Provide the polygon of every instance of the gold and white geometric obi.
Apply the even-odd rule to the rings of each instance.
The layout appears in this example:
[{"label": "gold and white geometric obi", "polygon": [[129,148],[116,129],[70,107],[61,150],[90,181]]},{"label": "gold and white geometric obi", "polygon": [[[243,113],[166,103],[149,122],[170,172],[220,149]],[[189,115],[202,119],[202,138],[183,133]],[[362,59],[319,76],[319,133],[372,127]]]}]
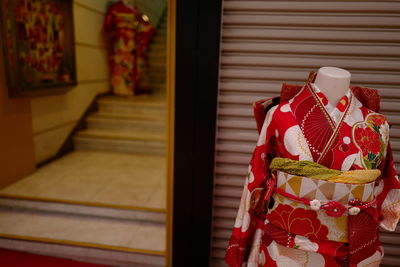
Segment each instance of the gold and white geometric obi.
[{"label": "gold and white geometric obi", "polygon": [[[341,203],[347,208],[352,207],[349,204],[350,201],[359,200],[363,202],[370,202],[374,200],[374,188],[375,182],[360,184],[336,183],[323,180],[304,177],[289,174],[281,171],[277,171],[276,176],[277,182],[276,187],[281,190],[289,194],[308,201],[319,200],[322,205],[335,201]],[[328,240],[342,242],[348,242],[348,229],[347,220],[350,212],[344,212],[342,216],[336,217],[328,216],[325,211],[321,209],[316,211],[318,220],[324,225],[328,227],[329,231],[327,238]],[[273,196],[274,200],[274,204],[270,211],[270,213],[276,209],[279,204],[284,205],[288,205],[295,209],[300,208],[310,210],[311,207],[300,201],[296,201],[276,192]]]}]

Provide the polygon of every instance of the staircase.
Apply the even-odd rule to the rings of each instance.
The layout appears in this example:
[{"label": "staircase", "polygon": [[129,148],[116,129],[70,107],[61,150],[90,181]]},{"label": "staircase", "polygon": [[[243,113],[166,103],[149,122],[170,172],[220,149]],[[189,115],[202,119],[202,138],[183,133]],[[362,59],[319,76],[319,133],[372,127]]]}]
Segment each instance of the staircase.
[{"label": "staircase", "polygon": [[[77,201],[37,197],[28,193],[24,196],[13,193],[15,188],[31,181],[35,177],[29,177],[21,180],[21,185],[13,185],[0,191],[0,248],[4,248],[95,263],[106,264],[114,266],[165,266],[165,239],[166,235],[165,218],[165,208],[129,207],[112,204],[106,205],[78,203]],[[74,138],[75,152],[40,169],[48,181],[55,178],[46,173],[46,168],[56,170],[60,166],[74,160],[73,156],[79,157],[74,161],[79,163],[79,158],[84,159],[95,158],[96,153],[121,154],[120,158],[128,157],[124,164],[129,164],[129,157],[138,158],[137,166],[141,166],[140,157],[155,157],[159,162],[166,153],[166,109],[165,98],[166,68],[166,18],[164,14],[149,50],[150,77],[153,94],[124,98],[113,96],[104,96],[97,100],[98,110],[87,117],[87,129],[78,132]],[[83,172],[91,171],[83,164],[73,165]],[[149,177],[141,176],[132,179],[146,179]],[[149,191],[149,196],[160,188]],[[61,172],[61,176],[69,174]],[[154,173],[154,169],[148,171]]]},{"label": "staircase", "polygon": [[155,35],[150,45],[148,54],[149,60],[149,65],[150,87],[153,92],[151,96],[147,95],[136,96],[132,98],[125,98],[110,96],[103,97],[98,100],[99,111],[87,117],[88,129],[78,132],[74,139],[75,149],[80,150],[91,150],[121,152],[138,154],[165,155],[166,146],[165,143],[166,130],[165,126],[166,116],[165,96],[166,88],[166,33],[167,27],[166,12],[161,18]]},{"label": "staircase", "polygon": [[165,12],[163,16],[160,20],[157,30],[156,34],[153,39],[148,52],[149,60],[150,87],[151,87],[155,96],[165,99],[166,85],[166,44],[167,22],[167,18]]},{"label": "staircase", "polygon": [[98,100],[99,111],[90,115],[87,119],[88,128],[82,131],[78,132],[74,139],[75,150],[86,150],[105,151],[129,153],[155,155],[165,155],[166,145],[166,111],[165,102],[157,98],[143,96],[131,98],[125,98],[110,96],[106,96]]}]

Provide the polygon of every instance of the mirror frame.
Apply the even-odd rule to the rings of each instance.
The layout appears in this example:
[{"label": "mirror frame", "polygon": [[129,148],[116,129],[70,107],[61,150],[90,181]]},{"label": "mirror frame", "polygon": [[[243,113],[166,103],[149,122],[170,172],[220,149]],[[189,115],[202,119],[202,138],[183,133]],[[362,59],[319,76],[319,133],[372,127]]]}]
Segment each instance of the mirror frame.
[{"label": "mirror frame", "polygon": [[167,163],[166,199],[167,206],[166,219],[166,237],[165,241],[166,255],[166,266],[172,266],[173,228],[173,198],[174,190],[173,192],[174,174],[174,155],[175,109],[175,55],[176,23],[176,0],[168,0],[167,3],[167,62],[166,85],[167,116],[166,120],[167,124],[167,148],[166,159]]}]

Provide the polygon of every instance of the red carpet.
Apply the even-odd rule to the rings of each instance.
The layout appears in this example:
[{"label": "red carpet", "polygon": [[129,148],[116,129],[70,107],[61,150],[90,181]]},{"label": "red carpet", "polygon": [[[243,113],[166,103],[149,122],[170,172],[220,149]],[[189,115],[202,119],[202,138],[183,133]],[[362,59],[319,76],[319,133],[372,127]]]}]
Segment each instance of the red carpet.
[{"label": "red carpet", "polygon": [[45,256],[26,253],[7,250],[0,250],[0,267],[109,267],[111,266],[93,264],[80,262],[72,260],[65,259]]}]

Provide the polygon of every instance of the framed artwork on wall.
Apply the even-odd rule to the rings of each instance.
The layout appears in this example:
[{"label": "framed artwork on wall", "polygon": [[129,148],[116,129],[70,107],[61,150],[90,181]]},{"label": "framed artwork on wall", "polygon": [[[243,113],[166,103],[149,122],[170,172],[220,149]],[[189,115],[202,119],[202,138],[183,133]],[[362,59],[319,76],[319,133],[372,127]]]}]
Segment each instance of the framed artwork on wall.
[{"label": "framed artwork on wall", "polygon": [[1,36],[4,54],[3,56],[8,88],[10,97],[44,95],[64,92],[77,84],[76,77],[75,50],[73,26],[72,0],[2,0],[0,12],[1,26]]}]

